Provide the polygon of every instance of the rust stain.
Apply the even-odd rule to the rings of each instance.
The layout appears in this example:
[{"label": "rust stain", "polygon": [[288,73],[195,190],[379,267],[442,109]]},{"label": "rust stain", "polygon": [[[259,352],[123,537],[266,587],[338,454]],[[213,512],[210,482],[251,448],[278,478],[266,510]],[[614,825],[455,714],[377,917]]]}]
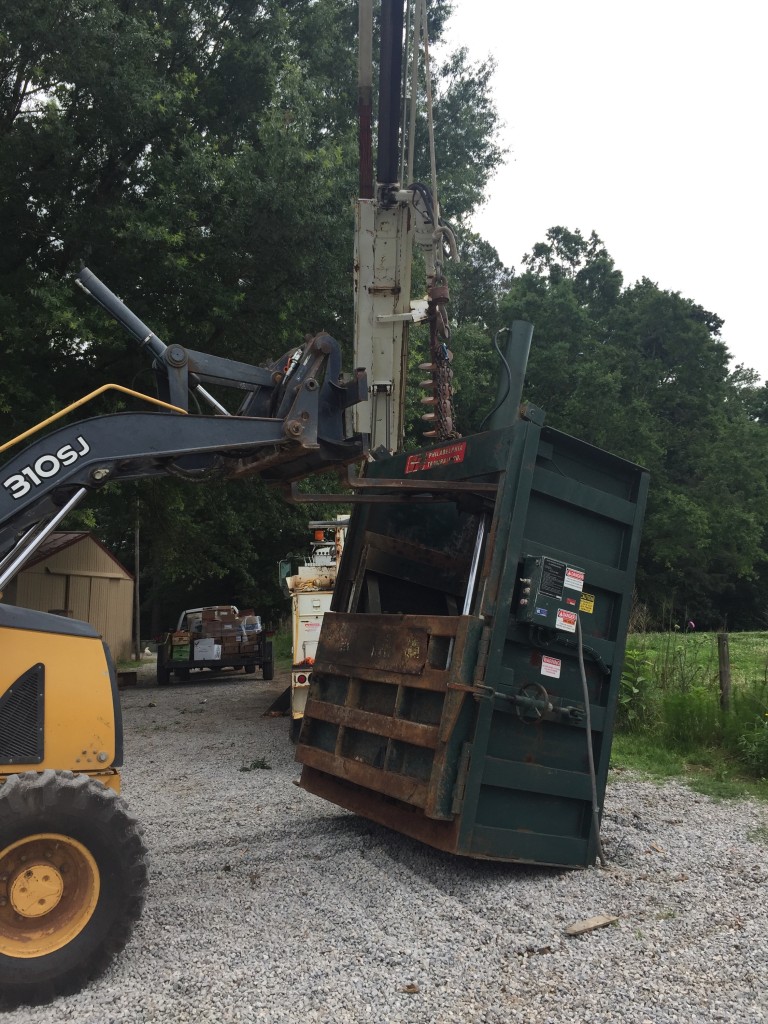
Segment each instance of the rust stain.
[{"label": "rust stain", "polygon": [[416,638],[412,636],[409,639],[406,645],[404,652],[405,657],[409,659],[418,659],[421,655],[421,646]]}]

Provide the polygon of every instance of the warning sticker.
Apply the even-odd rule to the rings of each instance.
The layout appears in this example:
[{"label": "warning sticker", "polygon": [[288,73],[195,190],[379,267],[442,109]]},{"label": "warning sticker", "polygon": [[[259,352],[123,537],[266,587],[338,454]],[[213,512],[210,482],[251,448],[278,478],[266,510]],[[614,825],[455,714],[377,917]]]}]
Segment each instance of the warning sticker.
[{"label": "warning sticker", "polygon": [[439,466],[463,462],[466,453],[467,441],[463,441],[407,456],[405,467],[406,474],[432,469]]},{"label": "warning sticker", "polygon": [[579,611],[588,614],[592,614],[594,611],[595,596],[588,593],[582,593],[579,605]]},{"label": "warning sticker", "polygon": [[557,609],[557,615],[556,628],[568,632],[575,633],[576,629],[577,613],[566,609]]},{"label": "warning sticker", "polygon": [[539,592],[543,595],[551,597],[560,600],[562,595],[565,573],[567,568],[565,564],[549,558],[544,558],[542,562],[541,579],[539,586]]},{"label": "warning sticker", "polygon": [[553,678],[560,678],[561,670],[561,660],[550,656],[542,655],[541,674]]},{"label": "warning sticker", "polygon": [[581,570],[568,566],[565,573],[564,586],[573,590],[582,591],[586,574]]}]

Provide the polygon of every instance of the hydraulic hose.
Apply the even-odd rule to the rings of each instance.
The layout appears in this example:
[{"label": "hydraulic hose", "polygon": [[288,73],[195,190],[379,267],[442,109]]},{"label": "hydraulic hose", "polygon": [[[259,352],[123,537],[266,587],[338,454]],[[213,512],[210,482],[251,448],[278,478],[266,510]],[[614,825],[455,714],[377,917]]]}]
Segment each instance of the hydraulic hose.
[{"label": "hydraulic hose", "polygon": [[578,647],[578,657],[579,667],[582,684],[585,709],[585,726],[592,801],[592,819],[595,832],[598,859],[603,867],[607,864],[602,847],[600,835],[600,828],[599,809],[592,737],[590,701],[584,661],[582,631],[580,615],[577,614],[576,619]]}]

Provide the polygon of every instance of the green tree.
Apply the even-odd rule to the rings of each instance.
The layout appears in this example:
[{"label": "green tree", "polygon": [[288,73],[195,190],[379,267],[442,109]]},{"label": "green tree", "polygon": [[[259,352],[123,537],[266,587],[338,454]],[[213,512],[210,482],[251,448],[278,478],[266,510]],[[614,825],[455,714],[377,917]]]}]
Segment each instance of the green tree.
[{"label": "green tree", "polygon": [[678,293],[662,290],[648,278],[622,289],[622,277],[599,238],[557,227],[523,261],[525,272],[515,278],[502,307],[506,314],[533,321],[535,330],[525,396],[547,411],[549,423],[649,468],[652,481],[638,576],[640,595],[658,612],[673,605],[714,626],[728,616],[738,589],[758,577],[766,558],[764,522],[768,466],[763,428],[755,418],[760,399],[755,377],[741,368],[731,373],[720,319]]},{"label": "green tree", "polygon": [[[506,152],[498,142],[500,120],[493,97],[492,80],[497,66],[492,59],[473,63],[469,61],[467,49],[460,48],[437,68],[435,86],[433,90],[435,130],[439,143],[436,159],[441,208],[447,220],[460,220],[483,204],[488,182],[505,157]],[[424,146],[427,138],[426,125],[422,124],[417,137],[422,140],[420,167],[423,180],[428,181],[429,164]]]},{"label": "green tree", "polygon": [[[101,384],[112,380],[152,392],[152,372],[131,341],[74,287],[73,276],[84,262],[165,340],[259,364],[300,342],[306,333],[326,329],[349,347],[352,321],[352,199],[357,190],[356,55],[357,4],[352,0],[244,0],[224,5],[206,0],[32,0],[0,10],[0,325],[3,359],[0,369],[0,428],[9,438]],[[178,538],[201,540],[199,525],[217,512],[227,538],[244,522],[269,533],[264,522],[242,506],[249,500],[282,519],[254,487],[194,491],[157,481],[139,486],[142,536],[151,539],[143,573],[156,591],[224,577],[245,593],[262,570],[256,545],[210,544],[205,558],[172,560]],[[495,109],[486,89],[490,66],[474,69],[460,53],[435,77],[436,109],[455,134],[445,149],[446,210],[454,218],[469,213],[501,156],[494,139]],[[107,494],[80,520],[117,539],[133,537],[135,502]],[[428,180],[424,127],[420,122],[418,176]],[[444,4],[431,15],[432,40],[437,40],[449,8]],[[92,412],[122,408],[125,400],[107,397]]]}]

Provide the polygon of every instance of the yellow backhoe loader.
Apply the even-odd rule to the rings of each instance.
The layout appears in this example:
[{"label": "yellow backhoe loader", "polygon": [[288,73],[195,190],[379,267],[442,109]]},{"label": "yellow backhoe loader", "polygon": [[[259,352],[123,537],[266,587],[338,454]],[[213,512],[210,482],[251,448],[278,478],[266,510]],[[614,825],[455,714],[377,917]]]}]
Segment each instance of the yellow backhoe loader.
[{"label": "yellow backhoe loader", "polygon": [[[120,770],[123,760],[122,726],[115,669],[108,648],[89,624],[0,603],[0,1007],[48,1001],[55,995],[75,991],[104,968],[126,942],[142,908],[147,881],[146,853],[139,829],[120,796]],[[365,374],[342,379],[339,345],[326,334],[280,356],[270,367],[255,367],[165,344],[86,268],[76,279],[154,357],[159,399],[119,389],[152,409],[90,418],[47,432],[55,420],[75,411],[85,399],[0,447],[0,454],[40,435],[0,468],[0,592],[74,506],[108,482],[169,474],[192,480],[237,478],[255,474],[279,484],[328,467],[358,460],[365,453],[365,439],[347,425],[349,408],[365,397]],[[233,415],[204,389],[209,380],[235,389],[242,400]],[[188,414],[189,390],[212,407],[214,415]]]}]

